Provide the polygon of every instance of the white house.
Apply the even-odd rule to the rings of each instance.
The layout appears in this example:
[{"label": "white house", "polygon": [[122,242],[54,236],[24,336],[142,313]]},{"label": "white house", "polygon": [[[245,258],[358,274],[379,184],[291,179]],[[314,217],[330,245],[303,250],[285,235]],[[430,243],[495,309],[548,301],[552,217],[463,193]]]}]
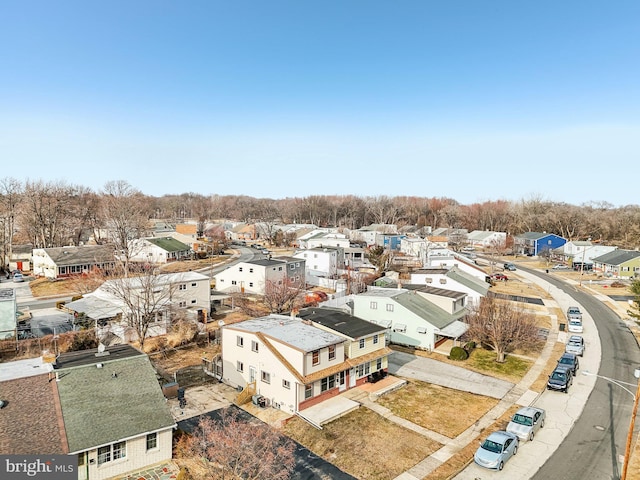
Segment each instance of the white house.
[{"label": "white house", "polygon": [[120,345],[104,348],[59,354],[54,365],[55,380],[63,422],[69,453],[78,455],[78,480],[101,480],[118,476],[123,477],[128,473],[142,469],[148,466],[171,460],[173,431],[176,426],[157,380],[155,371],[147,355],[128,345]]},{"label": "white house", "polygon": [[71,246],[48,248],[38,248],[33,250],[33,275],[40,276],[52,279],[77,275],[87,274],[96,269],[103,271],[107,271],[111,269],[115,266],[115,260],[113,247],[100,245],[87,245],[83,246]]},{"label": "white house", "polygon": [[570,241],[554,250],[554,253],[560,253],[565,261],[573,263],[580,262],[588,264],[593,263],[593,259],[614,251],[617,250],[617,247],[597,244],[594,244],[590,241]]},{"label": "white house", "polygon": [[[292,413],[297,413],[349,389],[368,381],[373,373],[386,371],[389,351],[385,344],[384,328],[354,317],[343,311],[328,309],[303,310],[306,319],[274,314],[225,326],[222,330],[222,378],[224,382],[235,387],[247,388],[266,398],[271,406]],[[335,325],[347,322],[338,332]]]},{"label": "white house", "polygon": [[462,270],[455,266],[450,268],[437,267],[420,269],[410,273],[410,285],[423,285],[435,287],[440,289],[449,290],[466,294],[468,298],[467,302],[469,305],[474,304],[479,304],[480,299],[487,295],[491,284],[486,281],[486,273],[485,279],[481,279]]},{"label": "white house", "polygon": [[304,259],[307,273],[312,276],[318,277],[335,278],[341,271],[344,267],[344,250],[339,247],[325,247],[321,248],[312,248],[298,251],[293,254],[294,258]]},{"label": "white house", "polygon": [[454,255],[450,256],[437,256],[429,257],[427,267],[434,268],[445,268],[449,269],[453,267],[456,267],[462,271],[482,281],[485,281],[487,276],[486,272],[471,260],[461,256]]},{"label": "white house", "polygon": [[416,292],[401,288],[372,288],[366,292],[352,296],[353,308],[353,315],[377,323],[390,329],[390,341],[397,344],[406,345],[420,349],[431,351],[437,346],[448,339],[457,340],[469,327],[461,320],[468,312],[467,308],[459,303],[456,305],[453,313],[424,297]]},{"label": "white house", "polygon": [[393,234],[397,233],[397,226],[388,224],[371,224],[371,225],[362,227],[356,230],[352,230],[349,232],[350,238],[353,241],[366,243],[367,246],[376,245],[376,239],[378,234]]},{"label": "white house", "polygon": [[346,248],[350,246],[350,240],[345,234],[317,229],[300,237],[298,241],[300,248],[307,249],[329,247],[337,247]]},{"label": "white house", "polygon": [[487,231],[475,230],[467,234],[467,238],[466,243],[471,246],[482,249],[499,248],[504,248],[506,244],[506,232]]},{"label": "white house", "polygon": [[287,281],[296,285],[305,283],[305,259],[284,256],[279,257],[240,262],[229,267],[214,276],[215,282],[215,290],[223,292],[237,292],[250,293],[258,295],[264,295],[266,286],[271,283],[275,285],[280,285]]},{"label": "white house", "polygon": [[110,332],[127,341],[137,340],[135,330],[127,327],[127,316],[130,312],[129,305],[142,304],[147,301],[155,305],[155,321],[151,323],[147,333],[149,337],[165,334],[174,314],[181,312],[195,320],[206,322],[211,305],[209,277],[197,272],[181,272],[154,276],[134,277],[109,280],[93,292],[75,301],[65,304],[66,308],[96,323],[99,327],[98,336]]},{"label": "white house", "polygon": [[16,314],[17,310],[17,301],[15,291],[13,288],[0,288],[0,340],[11,338],[16,336],[17,318]]},{"label": "white house", "polygon": [[171,237],[166,236],[164,237],[155,237],[136,239],[129,242],[130,260],[152,264],[162,264],[185,259],[190,258],[192,251],[190,246],[182,242]]}]

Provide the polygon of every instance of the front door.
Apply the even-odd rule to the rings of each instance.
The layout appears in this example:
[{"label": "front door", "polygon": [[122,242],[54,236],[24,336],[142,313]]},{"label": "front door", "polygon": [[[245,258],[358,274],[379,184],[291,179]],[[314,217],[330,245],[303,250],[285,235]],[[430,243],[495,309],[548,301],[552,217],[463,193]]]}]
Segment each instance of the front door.
[{"label": "front door", "polygon": [[249,379],[249,383],[251,383],[255,381],[256,377],[256,368],[252,366],[250,366],[249,369],[249,375],[250,373]]},{"label": "front door", "polygon": [[346,390],[346,386],[345,371],[341,371],[338,375],[338,379],[339,391],[341,392]]},{"label": "front door", "polygon": [[88,464],[88,452],[81,452],[78,456],[78,480],[88,480],[89,477],[88,472],[89,465]]},{"label": "front door", "polygon": [[355,368],[351,368],[349,372],[349,388],[352,388],[356,386],[356,370]]}]

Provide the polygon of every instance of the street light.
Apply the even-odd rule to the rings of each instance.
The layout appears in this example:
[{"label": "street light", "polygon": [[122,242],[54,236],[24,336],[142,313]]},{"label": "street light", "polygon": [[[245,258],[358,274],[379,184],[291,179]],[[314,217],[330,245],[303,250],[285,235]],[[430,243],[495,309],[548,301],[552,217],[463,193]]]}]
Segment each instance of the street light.
[{"label": "street light", "polygon": [[[604,379],[618,386],[633,396],[634,403],[627,437],[622,472],[620,480],[626,480],[628,466],[635,422],[639,398],[640,400],[640,381],[636,385],[626,382],[619,381],[611,378],[595,374],[588,371],[582,371],[583,375],[592,376]],[[636,379],[640,379],[640,368],[636,368],[634,371],[634,376]],[[623,385],[636,386],[636,391],[635,393]]]}]

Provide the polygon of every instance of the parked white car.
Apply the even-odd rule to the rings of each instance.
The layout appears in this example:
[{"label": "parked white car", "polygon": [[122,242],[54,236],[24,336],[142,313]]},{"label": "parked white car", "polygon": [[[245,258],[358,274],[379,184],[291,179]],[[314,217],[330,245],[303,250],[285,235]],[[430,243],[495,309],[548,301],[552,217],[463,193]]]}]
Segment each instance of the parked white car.
[{"label": "parked white car", "polygon": [[506,431],[517,435],[519,439],[524,441],[529,440],[533,440],[535,435],[539,429],[543,428],[546,416],[546,413],[544,409],[533,407],[523,407],[514,414],[506,429]]},{"label": "parked white car", "polygon": [[573,317],[575,318],[569,318],[568,321],[568,331],[572,333],[582,333],[583,331],[583,327],[582,320],[581,318],[577,318]]},{"label": "parked white car", "polygon": [[572,353],[579,356],[583,356],[585,348],[584,341],[583,337],[579,335],[571,335],[568,340],[565,347],[565,353]]}]

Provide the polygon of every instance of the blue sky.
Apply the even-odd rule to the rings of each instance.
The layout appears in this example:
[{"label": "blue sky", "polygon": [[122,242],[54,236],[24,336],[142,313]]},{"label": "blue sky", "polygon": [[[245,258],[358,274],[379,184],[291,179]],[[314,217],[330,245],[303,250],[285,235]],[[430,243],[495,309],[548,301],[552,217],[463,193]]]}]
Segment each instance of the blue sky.
[{"label": "blue sky", "polygon": [[99,190],[106,181],[124,179],[148,195],[195,193],[278,198],[336,194],[447,197],[465,204],[490,200],[519,200],[534,197],[575,204],[603,201],[615,205],[639,204],[637,191],[640,157],[640,4],[637,0],[608,2],[581,0],[523,2],[503,1],[226,1],[0,1],[0,177],[52,181],[62,180]]}]

